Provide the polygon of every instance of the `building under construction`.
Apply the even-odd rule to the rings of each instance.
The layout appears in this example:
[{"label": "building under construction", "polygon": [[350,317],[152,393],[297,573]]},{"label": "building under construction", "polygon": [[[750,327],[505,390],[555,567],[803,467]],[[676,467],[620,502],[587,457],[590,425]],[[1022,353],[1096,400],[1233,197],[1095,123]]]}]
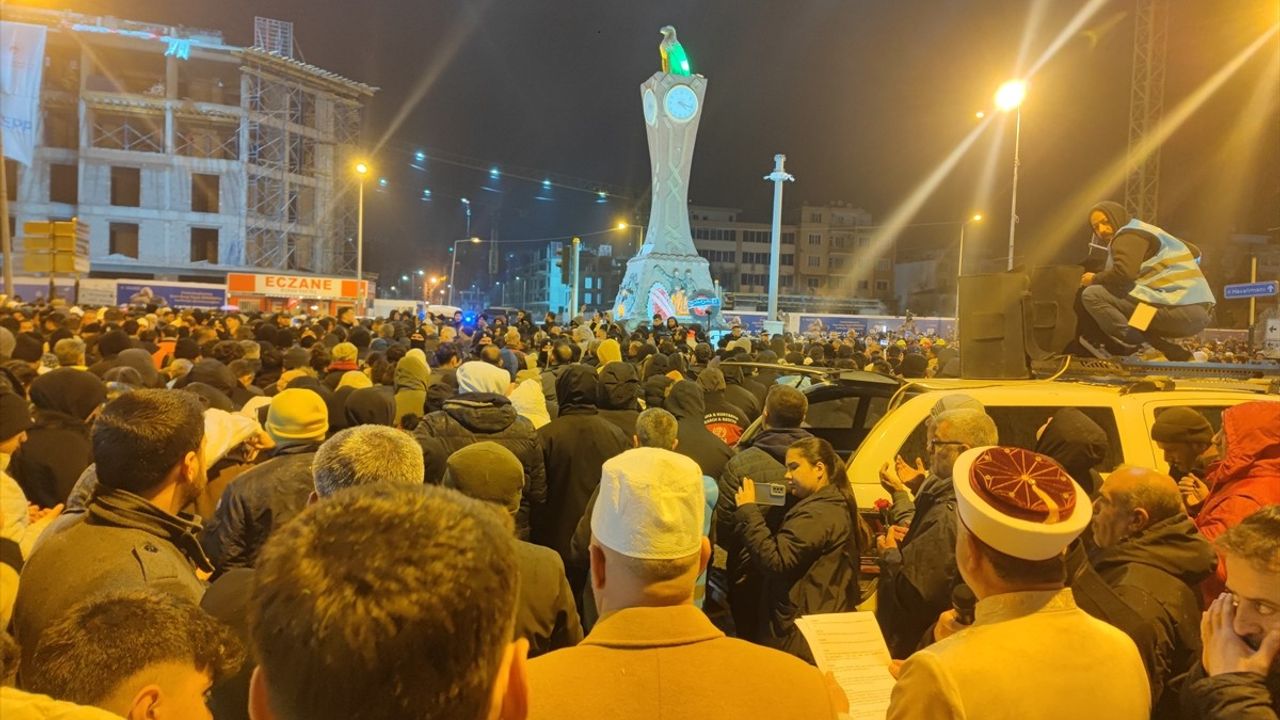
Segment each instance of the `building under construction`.
[{"label": "building under construction", "polygon": [[355,273],[357,179],[352,172],[360,136],[362,109],[376,89],[295,59],[291,23],[258,18],[251,48],[228,45],[221,33],[32,8],[7,7],[5,20],[45,25],[48,29],[41,101],[42,127],[34,163],[28,169],[8,160],[11,223],[20,237],[23,221],[76,218],[88,224],[93,275],[208,280],[233,269],[256,268],[336,275]]}]

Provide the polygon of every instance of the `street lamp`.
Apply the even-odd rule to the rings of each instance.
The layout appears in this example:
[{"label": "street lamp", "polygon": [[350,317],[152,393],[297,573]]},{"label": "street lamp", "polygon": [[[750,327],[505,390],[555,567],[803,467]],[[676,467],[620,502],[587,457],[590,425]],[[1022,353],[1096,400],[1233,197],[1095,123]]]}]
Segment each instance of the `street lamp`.
[{"label": "street lamp", "polygon": [[637,228],[640,232],[636,246],[637,254],[644,241],[645,226],[641,224],[635,224],[629,223],[624,220],[619,220],[614,227],[619,231],[633,228]]},{"label": "street lamp", "polygon": [[[456,278],[456,266],[460,243],[467,242],[478,244],[482,242],[481,238],[477,237],[469,237],[460,239],[454,241],[452,251],[451,268],[449,278]],[[449,305],[454,305],[453,281],[449,285]]]},{"label": "street lamp", "polygon": [[960,232],[957,265],[956,310],[955,308],[957,327],[959,319],[959,297],[960,295],[959,284],[962,274],[965,232],[968,224],[980,222],[984,219],[983,213],[975,213],[969,218],[960,223]]},{"label": "street lamp", "polygon": [[366,162],[360,161],[355,164],[354,169],[359,179],[358,186],[357,241],[357,293],[360,303],[360,314],[365,313],[365,297],[363,279],[363,239],[364,195],[364,181],[370,170],[369,166]]},{"label": "street lamp", "polygon": [[471,203],[469,199],[464,196],[461,201],[465,209],[466,221],[466,235],[470,237],[471,211]]},{"label": "street lamp", "polygon": [[1012,272],[1014,265],[1015,232],[1017,221],[1017,191],[1020,162],[1020,143],[1021,107],[1026,97],[1027,85],[1023,80],[1010,80],[999,87],[995,95],[995,102],[998,108],[1005,112],[1016,112],[1015,129],[1015,138],[1010,225],[1008,247],[1008,270]]}]

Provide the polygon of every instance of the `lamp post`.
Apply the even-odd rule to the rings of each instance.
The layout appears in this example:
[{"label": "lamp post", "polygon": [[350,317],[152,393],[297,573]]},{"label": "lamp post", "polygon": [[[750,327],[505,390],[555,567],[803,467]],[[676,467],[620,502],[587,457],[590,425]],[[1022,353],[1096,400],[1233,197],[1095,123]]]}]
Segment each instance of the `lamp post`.
[{"label": "lamp post", "polygon": [[470,237],[471,235],[470,231],[471,217],[471,203],[468,198],[462,197],[461,202],[465,208],[466,224],[466,236]]},{"label": "lamp post", "polygon": [[1008,246],[1008,260],[1007,269],[1012,272],[1014,265],[1015,235],[1017,220],[1017,194],[1020,163],[1020,146],[1021,106],[1025,100],[1027,87],[1026,82],[1021,80],[1011,80],[1000,86],[995,95],[996,105],[1005,112],[1016,112],[1015,127],[1015,139],[1011,202],[1011,213]]},{"label": "lamp post", "polygon": [[960,293],[959,284],[962,274],[965,232],[968,224],[982,221],[984,216],[980,213],[975,213],[969,218],[960,223],[959,245],[958,249],[957,268],[957,280],[955,312],[957,327],[959,320],[959,303]]},{"label": "lamp post", "polygon": [[[449,276],[452,280],[449,285],[449,305],[454,305],[454,295],[453,288],[456,283],[456,266],[460,243],[467,242],[475,244],[482,242],[481,238],[477,237],[469,237],[460,239],[454,241],[452,250],[451,268]],[[469,219],[469,202],[468,204],[468,221]]]},{"label": "lamp post", "polygon": [[771,229],[770,264],[766,322],[770,335],[781,334],[782,324],[778,315],[778,301],[780,278],[781,215],[782,211],[783,183],[796,180],[784,169],[786,156],[782,154],[775,154],[775,166],[772,173],[763,178],[767,181],[773,182],[774,187],[773,210]]},{"label": "lamp post", "polygon": [[364,181],[370,170],[368,164],[362,161],[356,163],[354,169],[359,179],[358,184],[357,238],[357,291],[360,307],[360,315],[365,312],[366,300],[363,279],[363,229],[364,207]]},{"label": "lamp post", "polygon": [[636,252],[638,253],[644,241],[645,225],[628,223],[624,221],[619,221],[616,226],[616,230],[625,230],[631,228],[637,228],[640,230],[638,240],[636,243]]}]

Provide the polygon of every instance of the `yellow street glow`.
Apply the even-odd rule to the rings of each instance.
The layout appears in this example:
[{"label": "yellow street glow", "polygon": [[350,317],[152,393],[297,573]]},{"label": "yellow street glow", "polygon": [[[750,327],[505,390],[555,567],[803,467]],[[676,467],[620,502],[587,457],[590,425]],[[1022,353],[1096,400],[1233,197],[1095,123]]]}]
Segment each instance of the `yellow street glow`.
[{"label": "yellow street glow", "polygon": [[1011,80],[1000,86],[995,95],[995,103],[1002,110],[1007,112],[1018,108],[1023,102],[1026,96],[1026,91],[1027,87],[1025,82],[1020,80]]},{"label": "yellow street glow", "polygon": [[983,214],[979,213],[975,213],[971,218],[971,222],[981,222],[984,218]]},{"label": "yellow street glow", "polygon": [[364,162],[358,162],[355,166],[355,172],[360,175],[366,175],[369,171],[369,166]]}]

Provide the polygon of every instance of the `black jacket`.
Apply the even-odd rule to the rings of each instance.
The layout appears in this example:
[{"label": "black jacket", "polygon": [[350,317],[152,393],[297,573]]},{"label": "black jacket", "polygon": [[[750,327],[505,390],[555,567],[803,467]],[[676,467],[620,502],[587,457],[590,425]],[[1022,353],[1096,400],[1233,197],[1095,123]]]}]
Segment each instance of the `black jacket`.
[{"label": "black jacket", "polygon": [[84,422],[65,414],[51,411],[37,411],[34,426],[27,430],[27,440],[13,456],[10,471],[29,501],[43,508],[51,508],[66,501],[79,476],[92,462],[92,445],[89,427]]},{"label": "black jacket", "polygon": [[568,367],[557,380],[556,389],[560,404],[559,417],[538,431],[546,469],[547,485],[547,502],[540,512],[534,512],[534,541],[557,551],[567,564],[571,537],[594,489],[599,484],[602,464],[629,447],[628,439],[618,427],[599,416],[595,404],[598,400],[600,382],[595,370],[579,363]]},{"label": "black jacket", "polygon": [[950,478],[943,479],[931,474],[922,485],[915,501],[915,512],[908,531],[898,548],[884,551],[879,559],[880,573],[878,582],[876,615],[893,658],[905,658],[917,648],[925,632],[937,619],[940,613],[950,608],[952,590],[960,582],[955,558],[956,528],[956,500],[954,486]]},{"label": "black jacket", "polygon": [[678,442],[675,451],[692,459],[698,464],[704,475],[719,479],[734,451],[705,426],[705,407],[700,386],[696,382],[684,380],[674,383],[666,399],[665,408],[676,417]]},{"label": "black jacket", "polygon": [[1226,673],[1211,677],[1207,675],[1202,665],[1197,662],[1183,686],[1181,694],[1181,705],[1184,718],[1198,720],[1276,720],[1280,715],[1280,667],[1273,663],[1271,673],[1265,676],[1254,673]]},{"label": "black jacket", "polygon": [[737,530],[754,564],[764,576],[765,598],[769,612],[766,640],[768,644],[812,663],[813,657],[807,643],[795,625],[795,620],[807,614],[851,611],[858,602],[858,554],[853,546],[854,526],[847,502],[837,487],[829,485],[796,503],[787,513],[776,533],[767,526],[760,505],[745,505],[734,511]]},{"label": "black jacket", "polygon": [[529,656],[534,657],[562,648],[574,646],[583,639],[583,631],[572,591],[569,586],[562,560],[553,550],[527,542],[516,541],[516,558],[520,573],[520,586],[514,636],[528,638],[530,645]]},{"label": "black jacket", "polygon": [[261,548],[274,528],[288,521],[304,509],[314,488],[311,463],[320,444],[309,443],[281,447],[265,462],[242,473],[229,484],[222,494],[212,519],[205,528],[200,542],[219,573],[235,567],[252,567]]},{"label": "black jacket", "polygon": [[530,508],[541,505],[547,499],[547,478],[542,452],[535,429],[529,420],[518,415],[515,408],[506,396],[490,393],[463,393],[444,402],[443,409],[425,415],[413,433],[425,453],[425,481],[429,484],[442,484],[445,472],[447,458],[456,451],[477,442],[491,441],[506,447],[520,460],[525,472],[525,484],[516,520],[517,536],[527,540],[530,532]]},{"label": "black jacket", "polygon": [[644,395],[635,366],[624,362],[611,362],[599,371],[601,389],[598,407],[600,416],[619,427],[627,438],[631,438],[635,433],[636,422],[640,412],[639,399]]},{"label": "black jacket", "polygon": [[[714,513],[713,531],[716,543],[727,552],[725,584],[737,637],[759,643],[765,637],[762,576],[753,567],[734,525],[735,497],[745,477],[761,483],[782,483],[785,473],[785,457],[788,447],[798,440],[812,437],[808,431],[798,428],[765,429],[728,461],[718,480],[719,495]],[[776,531],[785,516],[786,507],[759,506],[769,529]],[[794,498],[788,494],[788,504],[794,504]]]},{"label": "black jacket", "polygon": [[1100,486],[1100,477],[1095,468],[1105,459],[1108,446],[1108,439],[1105,431],[1079,409],[1068,407],[1056,411],[1036,444],[1035,451],[1051,458],[1058,462],[1086,492],[1091,497],[1096,497]]},{"label": "black jacket", "polygon": [[1092,563],[1098,574],[1154,629],[1153,667],[1147,667],[1152,686],[1153,718],[1178,718],[1178,683],[1199,660],[1201,647],[1199,628],[1201,613],[1199,584],[1216,569],[1217,558],[1212,546],[1198,531],[1191,519],[1182,514],[1156,523],[1140,534],[1094,553]]},{"label": "black jacket", "polygon": [[742,369],[735,366],[722,366],[726,382],[726,387],[724,396],[726,401],[741,408],[752,422],[761,415],[763,410],[763,403],[751,389],[744,387]]}]

